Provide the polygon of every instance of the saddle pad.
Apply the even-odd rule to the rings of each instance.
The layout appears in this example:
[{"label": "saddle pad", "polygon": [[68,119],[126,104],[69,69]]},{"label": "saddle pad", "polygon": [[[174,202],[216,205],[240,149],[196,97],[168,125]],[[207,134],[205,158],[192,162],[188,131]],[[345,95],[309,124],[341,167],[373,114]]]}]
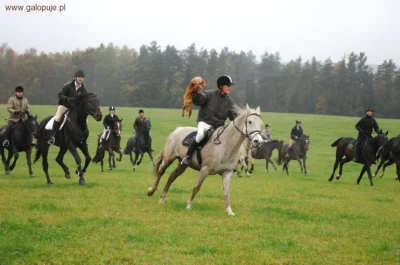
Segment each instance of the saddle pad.
[{"label": "saddle pad", "polygon": [[[53,125],[54,123],[55,117],[52,117],[46,125],[45,128],[47,130],[51,130],[53,129]],[[67,119],[68,112],[65,114],[64,115],[63,121],[59,129],[60,130],[62,129]]]},{"label": "saddle pad", "polygon": [[196,137],[197,133],[197,131],[192,131],[194,132],[189,133],[184,139],[182,142],[182,145],[187,146],[189,146],[192,140]]}]

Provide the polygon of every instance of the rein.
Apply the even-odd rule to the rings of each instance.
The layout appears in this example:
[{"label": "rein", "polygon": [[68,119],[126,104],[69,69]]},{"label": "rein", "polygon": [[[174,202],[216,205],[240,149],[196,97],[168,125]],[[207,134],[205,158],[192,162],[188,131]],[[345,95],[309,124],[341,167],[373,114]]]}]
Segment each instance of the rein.
[{"label": "rein", "polygon": [[[240,132],[241,136],[248,139],[250,142],[257,134],[261,134],[261,130],[255,130],[249,133],[248,131],[247,122],[248,117],[253,115],[257,116],[261,118],[261,116],[260,115],[256,113],[253,113],[246,116],[245,123],[246,133],[244,133],[237,127],[235,123],[235,118],[232,122],[236,130]],[[219,138],[225,130],[229,124],[225,126],[221,127],[217,133],[217,137],[214,140],[214,144],[220,144],[222,143]],[[219,142],[216,142],[217,141]]]}]

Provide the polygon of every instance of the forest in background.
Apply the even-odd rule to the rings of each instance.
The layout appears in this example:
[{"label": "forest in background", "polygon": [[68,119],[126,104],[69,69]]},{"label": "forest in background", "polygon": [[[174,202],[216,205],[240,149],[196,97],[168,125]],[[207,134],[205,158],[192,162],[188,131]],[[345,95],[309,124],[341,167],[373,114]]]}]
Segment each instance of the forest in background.
[{"label": "forest in background", "polygon": [[148,45],[142,45],[138,51],[127,46],[120,47],[110,43],[80,50],[49,53],[39,52],[34,48],[30,48],[19,54],[5,43],[0,46],[0,102],[6,103],[9,97],[14,94],[14,88],[18,85],[25,87],[25,93],[31,104],[58,104],[57,94],[63,84],[73,79],[74,71],[81,68],[85,73],[85,85],[89,91],[97,93],[102,105],[162,108],[181,108],[185,90],[191,79],[196,76],[202,76],[208,83],[206,89],[216,89],[216,78],[222,75],[230,75],[235,83],[231,95],[237,103],[243,105],[247,103],[251,106],[260,106],[263,112],[273,112],[321,114],[353,116],[363,115],[366,107],[373,106],[377,117],[400,118],[400,70],[391,59],[384,60],[375,70],[368,63],[366,54],[351,52],[336,62],[328,58],[322,60],[315,58],[294,58],[287,62],[283,62],[278,51],[274,53],[265,52],[259,59],[250,51],[234,52],[227,47],[221,50],[197,48],[194,43],[185,49],[179,50],[171,44],[163,48],[154,40]]}]

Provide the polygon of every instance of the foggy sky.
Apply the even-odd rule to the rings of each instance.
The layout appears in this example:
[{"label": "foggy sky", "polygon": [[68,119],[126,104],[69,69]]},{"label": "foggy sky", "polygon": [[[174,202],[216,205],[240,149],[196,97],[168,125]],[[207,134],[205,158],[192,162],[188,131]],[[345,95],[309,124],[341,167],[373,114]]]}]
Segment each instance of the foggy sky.
[{"label": "foggy sky", "polygon": [[[111,1],[57,0],[0,0],[0,43],[6,42],[11,47],[19,52],[32,47],[44,52],[70,51],[112,43],[119,46],[125,45],[138,50],[141,45],[147,45],[154,40],[164,49],[167,44],[174,45],[179,49],[183,49],[195,42],[198,49],[202,47],[209,49],[214,48],[219,52],[224,46],[237,52],[252,50],[258,61],[264,52],[280,52],[283,62],[300,56],[305,60],[315,56],[321,61],[329,57],[335,61],[353,51],[357,53],[366,52],[369,64],[380,64],[386,59],[392,59],[400,66],[399,16],[400,1],[393,0],[373,1],[358,0],[346,1],[339,0],[331,1],[289,1],[285,0],[263,1],[250,0],[237,2],[222,0],[203,0],[127,1],[115,0]],[[66,12],[38,12],[6,11],[4,5],[15,5],[22,4],[28,5],[39,4],[66,5]]]}]

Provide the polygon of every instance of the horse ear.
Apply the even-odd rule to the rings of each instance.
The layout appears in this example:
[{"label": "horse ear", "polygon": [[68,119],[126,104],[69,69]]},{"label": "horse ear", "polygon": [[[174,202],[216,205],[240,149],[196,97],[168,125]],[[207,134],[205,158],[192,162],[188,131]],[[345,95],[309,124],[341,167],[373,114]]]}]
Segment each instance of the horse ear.
[{"label": "horse ear", "polygon": [[380,129],[379,134],[382,134],[382,129]]},{"label": "horse ear", "polygon": [[34,119],[38,120],[37,119],[37,114],[35,114]]},{"label": "horse ear", "polygon": [[259,116],[260,114],[260,107],[259,105],[256,109],[256,112]]},{"label": "horse ear", "polygon": [[250,112],[250,108],[248,104],[246,102],[246,108],[247,112]]},{"label": "horse ear", "polygon": [[387,129],[386,135],[388,135],[388,131]]},{"label": "horse ear", "polygon": [[121,123],[123,120],[123,118],[121,118],[120,121]]}]

